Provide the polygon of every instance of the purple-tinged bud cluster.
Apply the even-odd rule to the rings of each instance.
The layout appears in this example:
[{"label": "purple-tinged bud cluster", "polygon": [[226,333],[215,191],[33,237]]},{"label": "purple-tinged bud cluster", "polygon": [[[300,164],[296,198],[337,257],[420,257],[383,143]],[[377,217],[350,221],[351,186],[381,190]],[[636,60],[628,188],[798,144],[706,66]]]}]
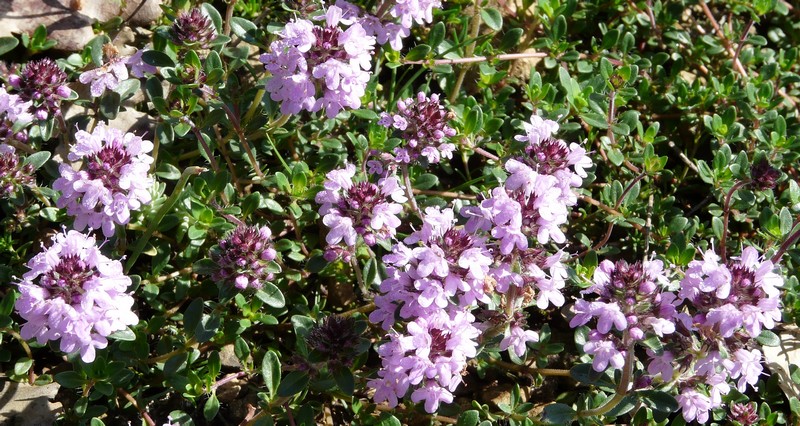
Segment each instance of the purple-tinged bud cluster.
[{"label": "purple-tinged bud cluster", "polygon": [[27,321],[19,331],[23,339],[36,338],[38,343],[43,344],[51,340],[60,340],[60,349],[67,353],[79,352],[83,361],[89,363],[95,359],[97,349],[105,348],[108,344],[107,337],[113,333],[138,323],[138,316],[131,310],[135,299],[125,291],[131,284],[131,279],[124,274],[120,261],[109,259],[100,252],[93,237],[74,231],[55,235],[52,245],[32,258],[27,265],[30,270],[17,285],[21,294],[15,305],[20,316]]},{"label": "purple-tinged bud cluster", "polygon": [[760,417],[757,411],[755,403],[749,403],[745,404],[737,403],[731,403],[729,409],[730,409],[728,419],[733,422],[737,422],[742,426],[753,426],[759,423]]},{"label": "purple-tinged bud cluster", "polygon": [[26,165],[21,162],[14,147],[6,144],[0,144],[0,198],[5,198],[11,196],[21,188],[27,186],[32,186],[34,181],[33,178],[33,168],[31,164]]},{"label": "purple-tinged bud cluster", "polygon": [[355,318],[336,315],[330,315],[321,320],[309,330],[306,340],[310,348],[318,352],[326,358],[329,368],[334,369],[341,366],[350,367],[355,359],[356,351],[362,340],[360,337],[362,329],[357,328]]},{"label": "purple-tinged bud cluster", "polygon": [[334,118],[343,108],[359,108],[370,77],[371,61],[375,38],[367,35],[363,27],[342,17],[342,9],[336,6],[329,6],[321,25],[302,19],[293,20],[279,33],[280,39],[273,42],[268,53],[261,55],[260,59],[272,76],[265,85],[273,100],[281,103],[281,113],[286,114],[296,114],[303,110],[314,112],[324,109],[328,118]]},{"label": "purple-tinged bud cluster", "polygon": [[772,167],[766,159],[761,159],[761,160],[752,164],[750,172],[751,172],[751,180],[750,185],[756,190],[765,190],[774,188],[782,173],[777,169]]},{"label": "purple-tinged bud cluster", "polygon": [[424,157],[426,163],[434,164],[440,162],[441,158],[451,158],[456,146],[451,143],[445,142],[445,138],[454,136],[457,132],[446,124],[451,115],[439,102],[439,94],[432,94],[429,99],[424,93],[420,92],[415,100],[410,98],[397,102],[398,114],[382,113],[378,123],[384,127],[396,129],[404,143],[393,150],[398,162],[403,163],[411,163],[421,161],[420,157]]},{"label": "purple-tinged bud cluster", "polygon": [[354,20],[364,27],[368,35],[376,37],[378,44],[382,45],[389,43],[393,49],[398,51],[402,49],[402,40],[410,34],[410,30],[414,23],[421,25],[432,22],[432,13],[434,8],[441,8],[442,4],[440,0],[383,0],[378,2],[375,15],[364,12],[361,8],[344,0],[337,0],[336,5],[344,10],[344,18]]},{"label": "purple-tinged bud cluster", "polygon": [[150,189],[153,181],[148,172],[153,159],[149,154],[153,148],[153,143],[131,133],[124,133],[119,130],[99,124],[91,134],[85,131],[78,131],[75,136],[76,144],[71,148],[68,158],[71,163],[82,162],[82,167],[78,171],[69,163],[62,163],[59,167],[60,177],[53,183],[53,188],[62,193],[56,204],[60,208],[66,207],[68,214],[75,217],[74,228],[80,231],[87,227],[102,230],[106,237],[114,236],[115,224],[126,225],[130,219],[130,212],[139,210],[141,206],[151,203]]},{"label": "purple-tinged bud cluster", "polygon": [[29,112],[32,102],[23,100],[19,95],[8,93],[3,86],[0,86],[0,140],[13,139],[23,142],[27,142],[27,133],[22,129],[29,123],[33,121],[33,116]]},{"label": "purple-tinged bud cluster", "polygon": [[198,8],[194,8],[187,12],[183,12],[179,14],[173,23],[170,31],[173,41],[177,44],[191,47],[196,46],[202,48],[207,48],[212,41],[216,38],[216,30],[211,20]]},{"label": "purple-tinged bud cluster", "polygon": [[93,97],[99,97],[107,90],[114,90],[119,86],[122,81],[127,80],[129,76],[126,64],[127,57],[118,56],[114,56],[101,66],[84,72],[80,74],[79,79],[81,83],[90,85],[90,92]]},{"label": "purple-tinged bud cluster", "polygon": [[26,64],[20,75],[10,75],[9,84],[17,90],[21,99],[32,102],[32,113],[39,120],[44,120],[53,115],[61,115],[60,102],[71,95],[71,91],[67,84],[68,76],[50,57],[37,60],[32,60]]},{"label": "purple-tinged bud cluster", "polygon": [[354,181],[356,170],[355,165],[349,164],[344,168],[331,171],[326,176],[323,190],[316,195],[316,202],[321,205],[319,212],[323,217],[323,222],[330,230],[325,238],[328,245],[325,257],[330,261],[337,259],[341,253],[337,248],[343,243],[347,251],[352,251],[360,235],[366,245],[372,246],[379,242],[392,238],[401,222],[397,215],[403,211],[402,203],[406,201],[406,197],[395,176],[381,177],[376,184],[368,181]]},{"label": "purple-tinged bud cluster", "polygon": [[278,267],[274,261],[278,255],[271,242],[271,230],[265,226],[255,226],[239,225],[224,238],[210,252],[211,260],[218,265],[218,269],[213,273],[212,278],[216,282],[230,285],[240,290],[252,289],[257,290],[262,288],[264,282],[268,282],[274,279],[274,272]]}]

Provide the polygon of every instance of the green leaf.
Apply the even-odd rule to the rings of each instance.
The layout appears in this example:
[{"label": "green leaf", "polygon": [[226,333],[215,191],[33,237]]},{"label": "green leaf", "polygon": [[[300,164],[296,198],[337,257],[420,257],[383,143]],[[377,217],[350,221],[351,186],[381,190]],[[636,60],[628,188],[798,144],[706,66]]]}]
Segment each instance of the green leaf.
[{"label": "green leaf", "polygon": [[270,396],[274,397],[276,389],[277,389],[281,380],[281,364],[278,355],[272,351],[267,351],[262,359],[261,372]]},{"label": "green leaf", "polygon": [[475,410],[469,410],[464,412],[460,414],[457,420],[456,426],[476,426],[480,420],[479,411]]},{"label": "green leaf", "polygon": [[503,19],[501,13],[497,10],[491,7],[488,7],[481,9],[480,14],[482,19],[490,29],[497,31],[502,30],[503,23]]},{"label": "green leaf", "polygon": [[[175,63],[171,57],[164,53],[160,51],[156,50],[145,50],[142,55],[142,61],[149,65],[160,67],[175,67]],[[156,79],[156,77],[152,77],[149,79]]]},{"label": "green leaf", "polygon": [[571,407],[567,405],[559,403],[551,404],[545,407],[542,414],[542,420],[546,423],[557,425],[570,425],[577,415],[576,411]]},{"label": "green leaf", "polygon": [[206,13],[214,25],[218,33],[220,33],[222,29],[222,18],[220,14],[212,4],[208,3],[204,3],[200,6]]},{"label": "green leaf", "polygon": [[104,426],[105,424],[101,419],[97,418],[92,418],[90,422],[90,426]]},{"label": "green leaf", "polygon": [[25,165],[29,165],[35,170],[37,170],[50,158],[51,154],[49,151],[40,151],[35,153],[28,155],[25,159],[23,163]]},{"label": "green leaf", "polygon": [[438,176],[430,173],[425,173],[415,178],[413,187],[420,189],[424,189],[423,190],[432,188],[438,184],[439,180]]},{"label": "green leaf", "polygon": [[446,33],[446,28],[444,22],[439,21],[431,27],[428,37],[428,44],[434,49],[443,41]]},{"label": "green leaf", "polygon": [[408,53],[405,58],[408,61],[415,61],[425,59],[431,51],[431,47],[425,44],[420,44],[411,49]]},{"label": "green leaf", "polygon": [[0,37],[0,56],[14,49],[19,43],[18,39],[14,37]]},{"label": "green leaf", "polygon": [[85,382],[85,378],[80,373],[73,371],[67,371],[58,373],[54,376],[54,380],[63,387],[68,388],[77,388],[82,386]]},{"label": "green leaf", "polygon": [[108,336],[110,338],[115,340],[124,341],[136,341],[136,334],[129,328],[125,328],[127,329],[117,331]]},{"label": "green leaf", "polygon": [[464,133],[469,134],[474,134],[480,131],[483,127],[483,113],[481,108],[477,105],[469,111],[465,119],[464,126]]},{"label": "green leaf", "polygon": [[588,112],[580,115],[581,117],[586,123],[595,128],[602,129],[608,129],[608,124],[605,116],[598,113]]},{"label": "green leaf", "polygon": [[231,27],[231,31],[237,36],[248,43],[253,44],[256,42],[255,36],[257,32],[257,26],[249,20],[239,17],[232,17],[230,23]]},{"label": "green leaf", "polygon": [[100,100],[100,111],[103,116],[111,120],[113,120],[117,115],[119,111],[121,102],[121,97],[119,93],[111,91],[106,91],[102,96]]},{"label": "green leaf", "polygon": [[764,346],[768,346],[775,347],[780,346],[781,341],[779,336],[773,332],[769,330],[762,330],[758,337],[755,339],[758,343]]},{"label": "green leaf", "polygon": [[378,114],[374,111],[369,109],[357,109],[350,112],[355,116],[364,119],[377,121],[379,118]]},{"label": "green leaf", "polygon": [[355,380],[353,375],[349,368],[343,367],[333,370],[333,376],[336,383],[338,387],[344,394],[348,396],[352,396],[354,391],[355,385]]},{"label": "green leaf", "polygon": [[664,391],[652,390],[645,390],[637,392],[642,401],[651,409],[667,413],[671,413],[678,410],[678,404],[674,396]]},{"label": "green leaf", "polygon": [[256,291],[255,295],[258,299],[262,301],[268,305],[277,308],[281,308],[285,306],[285,299],[281,291],[278,287],[273,284],[268,282],[262,283],[262,288]]},{"label": "green leaf", "polygon": [[299,393],[305,389],[309,382],[309,377],[307,373],[302,371],[292,371],[281,381],[277,391],[278,396],[284,397],[288,397]]},{"label": "green leaf", "polygon": [[395,416],[387,412],[383,412],[378,419],[376,426],[401,426],[402,424]]},{"label": "green leaf", "polygon": [[215,392],[213,392],[207,401],[204,407],[203,412],[204,417],[207,421],[211,421],[217,414],[220,408],[220,404]]},{"label": "green leaf", "polygon": [[221,322],[221,318],[217,312],[214,312],[209,315],[203,315],[200,323],[196,326],[195,333],[195,339],[200,343],[204,343],[211,340],[216,334]]},{"label": "green leaf", "polygon": [[25,357],[23,357],[18,359],[13,368],[14,374],[19,376],[27,373],[30,368],[32,367],[33,363],[32,359]]},{"label": "green leaf", "polygon": [[184,313],[184,327],[188,335],[191,336],[201,320],[204,306],[204,302],[202,298],[195,298],[189,305]]},{"label": "green leaf", "polygon": [[166,162],[160,162],[160,163],[155,172],[157,176],[167,180],[177,180],[180,178],[181,174],[180,170],[176,167]]}]

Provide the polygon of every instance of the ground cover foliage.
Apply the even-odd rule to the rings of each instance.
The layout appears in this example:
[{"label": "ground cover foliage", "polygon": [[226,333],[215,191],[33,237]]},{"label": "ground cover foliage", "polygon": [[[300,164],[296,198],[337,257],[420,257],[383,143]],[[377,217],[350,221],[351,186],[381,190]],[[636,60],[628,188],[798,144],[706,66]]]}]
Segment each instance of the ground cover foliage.
[{"label": "ground cover foliage", "polygon": [[[785,395],[763,362],[762,345],[780,345],[779,330],[800,321],[795,242],[800,234],[798,170],[798,8],[780,0],[734,1],[371,1],[348,3],[171,0],[158,26],[139,33],[133,50],[113,45],[126,23],[122,19],[96,23],[97,36],[78,54],[62,54],[44,30],[0,40],[0,138],[0,233],[0,366],[12,380],[59,384],[62,424],[355,424],[376,425],[423,424],[795,424],[800,413],[799,400]],[[113,119],[134,110],[149,117],[142,129],[115,128]]]}]

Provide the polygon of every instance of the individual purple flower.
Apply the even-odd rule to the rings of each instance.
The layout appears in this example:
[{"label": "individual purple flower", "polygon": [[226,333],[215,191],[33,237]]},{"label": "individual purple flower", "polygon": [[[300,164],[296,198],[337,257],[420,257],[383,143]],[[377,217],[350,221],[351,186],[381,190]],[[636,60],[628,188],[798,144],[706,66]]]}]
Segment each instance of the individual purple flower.
[{"label": "individual purple flower", "polygon": [[602,372],[610,365],[615,369],[621,369],[625,362],[625,352],[618,349],[616,341],[608,336],[595,332],[590,334],[590,339],[585,344],[583,349],[588,354],[593,356],[592,366],[595,371]]},{"label": "individual purple flower", "polygon": [[53,115],[61,115],[60,103],[71,95],[72,91],[67,85],[68,75],[49,57],[36,60],[32,60],[26,64],[21,73],[9,76],[9,84],[17,90],[21,100],[32,102],[32,113],[39,120],[44,120]]},{"label": "individual purple flower", "polygon": [[145,63],[142,58],[143,54],[150,49],[139,49],[126,60],[126,65],[130,67],[130,74],[137,78],[144,78],[148,74],[156,74],[158,71],[158,67]]},{"label": "individual purple flower", "polygon": [[436,164],[443,158],[451,158],[456,145],[446,142],[445,138],[454,136],[457,132],[447,124],[451,114],[439,103],[439,94],[432,94],[429,99],[424,93],[420,92],[415,99],[405,99],[397,102],[398,114],[382,113],[378,124],[397,130],[404,143],[394,149],[396,160],[402,163],[422,162],[424,164]]},{"label": "individual purple flower", "polygon": [[738,378],[737,387],[740,392],[744,392],[748,383],[754,387],[763,371],[761,363],[762,354],[760,350],[756,349],[749,350],[745,349],[738,349],[733,355],[734,366],[730,371],[731,378]]},{"label": "individual purple flower", "polygon": [[515,323],[510,325],[506,332],[504,337],[499,346],[500,350],[504,350],[512,348],[514,353],[517,357],[522,357],[525,353],[527,349],[527,342],[539,342],[539,334],[531,330],[526,330]]},{"label": "individual purple flower", "polygon": [[324,189],[317,194],[315,199],[321,206],[319,212],[323,217],[323,222],[330,230],[325,239],[329,246],[336,246],[343,242],[346,247],[355,247],[357,236],[361,236],[366,244],[372,246],[378,242],[387,240],[395,235],[396,229],[401,223],[397,216],[403,209],[401,203],[405,202],[406,198],[397,178],[393,176],[385,177],[378,180],[377,184],[366,181],[354,182],[356,170],[354,165],[350,164],[344,168],[331,171],[327,174]]},{"label": "individual purple flower", "polygon": [[[363,27],[342,17],[343,9],[331,5],[326,12],[323,25],[317,25],[308,20],[298,19],[289,22],[279,34],[281,38],[271,43],[269,52],[261,55],[260,59],[272,76],[265,85],[273,100],[281,103],[281,112],[285,114],[296,114],[303,110],[314,112],[324,109],[328,118],[334,118],[343,108],[359,108],[370,76],[371,58],[376,38],[367,35]],[[348,26],[345,31],[339,26]]]},{"label": "individual purple flower", "polygon": [[15,148],[6,144],[0,144],[0,198],[5,198],[11,196],[23,187],[29,186],[33,186],[33,169],[32,165],[23,163],[17,154]]},{"label": "individual purple flower", "polygon": [[84,362],[90,363],[94,361],[97,349],[105,348],[108,344],[107,337],[113,333],[138,323],[138,316],[131,310],[135,299],[126,292],[132,280],[124,274],[120,261],[109,259],[101,253],[94,238],[73,230],[53,237],[52,245],[32,258],[27,264],[29,270],[17,284],[21,294],[15,305],[17,312],[26,321],[19,333],[25,339],[35,338],[40,345],[52,340],[60,340],[60,349],[67,353],[78,352]]},{"label": "individual purple flower", "polygon": [[250,226],[242,224],[226,235],[210,253],[211,259],[218,267],[211,277],[214,281],[232,286],[240,290],[252,289],[257,290],[263,288],[263,283],[274,280],[274,271],[279,267],[273,262],[278,255],[271,243],[271,230],[266,226]]},{"label": "individual purple flower", "polygon": [[32,104],[31,101],[25,101],[18,95],[8,93],[3,86],[0,86],[0,140],[13,139],[23,142],[27,142],[27,133],[22,129],[34,119],[29,110]]},{"label": "individual purple flower", "polygon": [[526,134],[514,136],[517,141],[528,142],[529,145],[537,145],[542,141],[551,137],[559,129],[559,125],[554,121],[548,119],[544,119],[536,115],[532,115],[529,123],[522,123]]},{"label": "individual purple flower", "polygon": [[79,130],[75,136],[76,144],[71,148],[68,158],[71,163],[82,162],[82,166],[78,171],[69,163],[62,163],[59,167],[60,177],[53,183],[53,188],[62,193],[56,204],[60,208],[66,208],[68,214],[75,217],[74,228],[80,230],[89,227],[93,229],[102,229],[105,236],[110,237],[114,235],[115,224],[124,225],[130,221],[130,213],[151,202],[150,189],[154,180],[147,174],[153,159],[149,154],[153,148],[153,143],[131,133],[124,133],[119,130],[99,124],[92,133]]},{"label": "individual purple flower", "polygon": [[709,418],[709,412],[711,408],[711,401],[708,396],[702,394],[691,388],[684,388],[676,399],[681,409],[683,418],[687,423],[695,420],[702,425],[707,422]]},{"label": "individual purple flower", "polygon": [[79,79],[81,83],[90,85],[90,92],[93,97],[99,97],[107,90],[114,90],[119,86],[122,81],[126,80],[129,76],[125,57],[117,56],[112,56],[108,61],[101,66],[84,72],[80,74]]}]

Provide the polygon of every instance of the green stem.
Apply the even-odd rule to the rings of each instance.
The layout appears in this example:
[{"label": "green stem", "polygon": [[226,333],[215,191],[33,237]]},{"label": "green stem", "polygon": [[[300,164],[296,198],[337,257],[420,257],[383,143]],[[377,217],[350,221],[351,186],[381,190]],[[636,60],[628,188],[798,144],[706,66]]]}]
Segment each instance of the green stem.
[{"label": "green stem", "polygon": [[129,273],[136,260],[143,251],[150,238],[163,218],[173,207],[182,194],[184,188],[190,176],[199,174],[206,169],[196,166],[192,166],[186,168],[183,172],[179,181],[172,193],[156,213],[142,236],[138,240],[129,257],[126,263],[125,270],[126,274]]},{"label": "green stem", "polygon": [[[627,396],[631,382],[635,360],[633,343],[628,343],[626,350],[625,364],[623,365],[622,376],[615,392],[614,396],[601,406],[593,409],[585,410],[578,412],[578,417],[587,417],[600,416],[610,411],[614,408]],[[624,343],[629,341],[628,332],[626,331],[623,337]]]},{"label": "green stem", "polygon": [[[471,20],[470,37],[474,40],[465,48],[465,57],[472,57],[474,53],[477,40],[477,38],[480,34],[480,30],[481,22],[479,1],[475,1],[473,7],[473,13]],[[448,99],[451,104],[455,103],[469,68],[469,64],[460,68],[458,76]]]}]

